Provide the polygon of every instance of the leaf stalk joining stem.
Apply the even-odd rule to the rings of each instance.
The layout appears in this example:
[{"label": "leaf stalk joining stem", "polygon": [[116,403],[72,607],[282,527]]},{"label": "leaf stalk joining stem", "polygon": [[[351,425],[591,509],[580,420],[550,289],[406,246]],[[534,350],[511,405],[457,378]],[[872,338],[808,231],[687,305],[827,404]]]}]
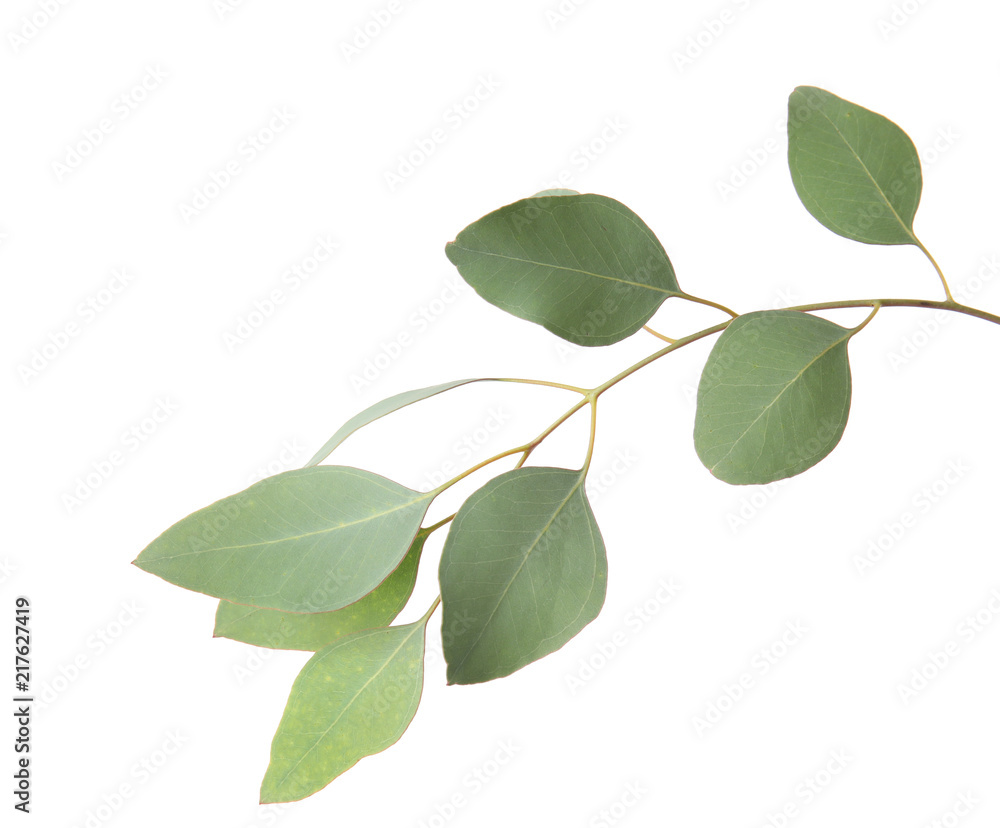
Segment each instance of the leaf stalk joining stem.
[{"label": "leaf stalk joining stem", "polygon": [[[668,345],[638,361],[604,382],[590,389],[545,381],[512,379],[507,381],[551,386],[580,393],[583,397],[533,439],[522,445],[504,451],[473,466],[431,492],[434,497],[479,470],[496,461],[518,453],[522,455],[514,468],[521,468],[535,448],[580,409],[589,404],[592,408],[589,444],[582,471],[585,476],[592,460],[596,434],[596,413],[597,401],[602,394],[623,380],[665,355],[706,337],[724,330],[738,315],[720,305],[685,295],[689,299],[724,310],[731,314],[733,318],[678,339],[669,341]],[[788,307],[784,310],[805,312],[862,307],[872,307],[871,313],[852,331],[852,335],[861,331],[874,317],[882,307],[909,307],[944,310],[964,314],[1000,325],[1000,316],[955,302],[941,277],[950,298],[944,301],[886,298],[837,301],[806,304]],[[452,518],[447,518],[432,528],[436,528]]]}]

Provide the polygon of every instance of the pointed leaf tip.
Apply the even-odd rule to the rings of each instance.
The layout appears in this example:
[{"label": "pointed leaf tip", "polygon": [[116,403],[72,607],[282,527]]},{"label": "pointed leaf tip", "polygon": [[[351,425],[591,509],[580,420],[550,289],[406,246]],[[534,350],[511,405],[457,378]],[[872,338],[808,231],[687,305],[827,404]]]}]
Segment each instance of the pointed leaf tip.
[{"label": "pointed leaf tip", "polygon": [[320,790],[364,757],[383,751],[399,740],[415,714],[422,693],[425,628],[429,615],[419,621],[401,626],[361,631],[342,637],[316,653],[305,665],[293,685],[271,747],[270,762],[261,785],[261,801],[268,803],[298,801]]},{"label": "pointed leaf tip", "polygon": [[173,525],[146,547],[137,559],[144,570],[182,587],[240,604],[291,612],[313,613],[336,610],[358,601],[385,580],[399,565],[416,536],[432,495],[415,491],[373,473],[351,467],[322,466],[281,473],[204,508]]},{"label": "pointed leaf tip", "polygon": [[482,377],[448,382],[433,386],[400,393],[375,403],[349,419],[306,464],[306,468],[316,466],[329,456],[333,450],[357,430],[381,418],[402,408],[452,389],[475,382],[488,381]]}]

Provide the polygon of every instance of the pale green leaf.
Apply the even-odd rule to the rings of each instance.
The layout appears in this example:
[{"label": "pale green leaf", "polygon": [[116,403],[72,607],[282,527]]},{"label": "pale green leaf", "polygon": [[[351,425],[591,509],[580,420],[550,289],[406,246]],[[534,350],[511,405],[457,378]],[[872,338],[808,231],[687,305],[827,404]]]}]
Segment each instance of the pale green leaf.
[{"label": "pale green leaf", "polygon": [[803,86],[795,89],[789,99],[789,167],[796,191],[807,210],[827,228],[844,237],[871,244],[919,244],[913,233],[913,220],[921,197],[922,181],[919,158],[912,141],[900,127],[886,118],[819,88]]},{"label": "pale green leaf", "polygon": [[293,684],[289,698],[272,743],[270,761],[261,786],[261,804],[299,800],[318,791],[366,756],[381,752],[399,740],[415,714],[422,693],[424,642],[428,614],[418,622],[401,626],[361,631],[341,637],[316,653],[303,668]]},{"label": "pale green leaf", "polygon": [[574,343],[589,346],[609,345],[632,335],[646,323],[667,297],[681,295],[669,258],[654,234],[635,213],[619,202],[598,194],[530,197],[498,209],[463,229],[445,251],[466,281],[487,301],[514,315],[533,322]]},{"label": "pale green leaf", "polygon": [[393,621],[406,604],[414,588],[420,556],[428,533],[421,529],[400,565],[373,591],[354,603],[336,611],[315,613],[291,613],[220,601],[216,616],[214,633],[216,637],[224,637],[258,646],[280,649],[317,651],[341,636],[364,629],[386,626]]},{"label": "pale green leaf", "polygon": [[480,379],[465,379],[400,393],[372,405],[348,420],[306,464],[306,468],[318,465],[339,445],[357,430],[378,419],[409,405],[463,385],[484,380]]},{"label": "pale green leaf", "polygon": [[534,467],[514,470],[494,478],[467,499],[454,518],[443,550],[439,572],[443,611],[443,639],[449,684],[475,684],[507,675],[560,648],[598,615],[606,593],[607,563],[604,545],[584,490],[584,476],[580,470]]},{"label": "pale green leaf", "polygon": [[261,481],[243,491],[199,510],[173,525],[144,549],[134,564],[179,586],[241,604],[294,612],[324,612],[347,606],[372,591],[396,569],[410,547],[432,497],[366,471],[349,467],[327,466],[285,472]]},{"label": "pale green leaf", "polygon": [[739,316],[725,329],[709,355],[698,389],[694,439],[698,457],[717,478],[732,484],[762,484],[799,474],[825,458],[839,442],[847,422],[851,396],[851,379],[847,350],[852,331],[815,316],[797,311],[776,310],[754,312]]}]

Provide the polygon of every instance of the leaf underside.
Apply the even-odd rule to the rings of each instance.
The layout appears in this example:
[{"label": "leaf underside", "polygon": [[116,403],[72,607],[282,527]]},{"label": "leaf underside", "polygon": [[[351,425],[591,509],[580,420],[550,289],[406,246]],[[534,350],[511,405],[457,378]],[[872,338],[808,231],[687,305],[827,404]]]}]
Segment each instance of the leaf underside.
[{"label": "leaf underside", "polygon": [[416,535],[431,498],[370,472],[343,466],[325,466],[285,472],[266,479],[237,494],[214,503],[174,524],[144,549],[134,564],[179,586],[236,603],[283,611],[311,613],[340,609],[364,597],[389,576],[401,562]]},{"label": "leaf underside", "polygon": [[847,347],[852,331],[806,313],[779,310],[754,312],[737,317],[722,334],[710,353],[698,388],[694,438],[697,454],[706,467],[719,479],[732,484],[764,484],[801,473],[827,456],[841,439],[850,409],[851,381]]},{"label": "leaf underside", "polygon": [[804,206],[820,223],[841,236],[870,244],[919,244],[913,232],[913,220],[921,197],[922,179],[919,158],[912,141],[900,127],[885,117],[816,87],[801,86],[795,89],[789,98],[788,161],[794,186]]}]

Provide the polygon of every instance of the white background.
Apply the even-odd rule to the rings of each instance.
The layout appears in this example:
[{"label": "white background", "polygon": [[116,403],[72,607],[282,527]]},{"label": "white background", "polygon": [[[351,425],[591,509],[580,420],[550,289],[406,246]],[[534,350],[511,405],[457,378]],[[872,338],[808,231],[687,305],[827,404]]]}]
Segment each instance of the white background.
[{"label": "white background", "polygon": [[[17,595],[32,601],[34,713],[32,815],[23,822],[47,826],[580,825],[777,826],[787,805],[793,826],[998,824],[1000,644],[996,529],[996,327],[964,316],[935,327],[932,312],[888,308],[851,343],[855,400],[843,442],[823,464],[779,486],[731,488],[705,472],[692,449],[693,391],[711,340],[698,343],[632,377],[602,398],[592,495],[611,561],[607,601],[600,617],[560,651],[500,682],[446,688],[435,615],[422,708],[400,742],[301,803],[266,809],[255,805],[274,729],[305,653],[273,653],[212,636],[215,600],[176,588],[128,564],[169,524],[261,476],[301,465],[348,416],[392,393],[468,376],[524,376],[593,385],[658,347],[646,333],[609,348],[580,351],[460,290],[443,245],[479,216],[554,183],[618,198],[638,213],[662,240],[684,289],[745,311],[797,303],[882,296],[943,298],[935,273],[916,248],[864,246],[831,234],[801,208],[788,177],[783,119],[788,95],[797,84],[817,85],[894,119],[912,136],[924,163],[924,194],[914,227],[959,290],[980,306],[1000,310],[998,217],[998,8],[990,3],[791,2],[429,2],[301,2],[51,3],[11,0],[0,14],[2,236],[6,526],[0,604],[10,619]],[[460,457],[454,443],[468,435],[477,461],[535,435],[573,400],[559,390],[482,383],[416,405],[353,436],[332,461],[365,467],[417,488]],[[722,320],[716,311],[669,300],[650,324],[675,336]],[[531,463],[579,465],[587,423],[575,417]],[[400,620],[419,618],[434,596],[440,534],[428,547],[414,600]],[[907,702],[899,688],[952,640],[959,654]],[[282,276],[304,264],[322,237],[338,247],[296,290]],[[251,159],[245,145],[277,112],[289,122]],[[399,163],[439,128],[444,137],[409,173]],[[764,675],[760,650],[780,654],[788,623],[806,629]],[[380,13],[390,21],[350,57],[344,49]],[[9,713],[0,758],[7,791],[15,763]],[[735,704],[725,702],[726,688],[748,672],[753,684]],[[285,299],[266,319],[251,312],[276,288]],[[862,573],[855,562],[880,538],[887,551]],[[235,160],[240,174],[214,191],[211,176]],[[216,196],[193,217],[182,209],[207,189]],[[710,729],[696,726],[715,704],[727,710]],[[972,636],[962,620],[982,610],[984,625]],[[128,285],[116,294],[101,292],[124,269]],[[853,310],[828,317],[853,326],[865,313]],[[667,603],[659,583],[672,579],[681,591]],[[12,662],[13,621],[2,644]]]}]

